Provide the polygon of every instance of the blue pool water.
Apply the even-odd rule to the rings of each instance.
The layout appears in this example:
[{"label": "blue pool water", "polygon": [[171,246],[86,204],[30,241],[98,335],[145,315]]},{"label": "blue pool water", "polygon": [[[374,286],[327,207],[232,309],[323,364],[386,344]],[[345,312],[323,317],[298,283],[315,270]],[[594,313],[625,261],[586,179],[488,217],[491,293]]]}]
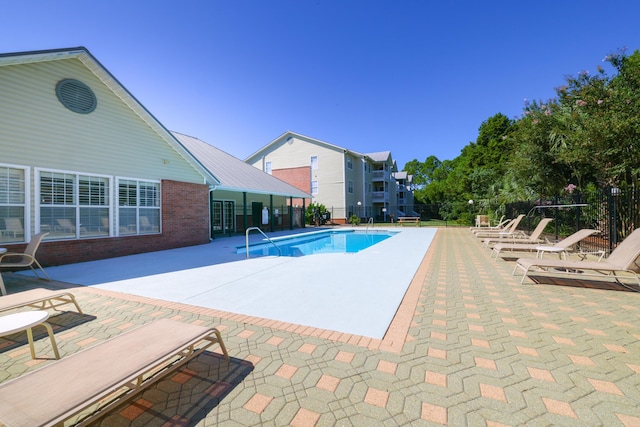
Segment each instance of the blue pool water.
[{"label": "blue pool water", "polygon": [[[281,238],[275,238],[271,240],[280,248],[281,254],[274,245],[268,242],[249,245],[249,257],[260,256],[292,256],[292,257],[323,253],[354,253],[363,250],[384,240],[393,236],[398,232],[376,231],[368,231],[343,230],[335,231],[317,232]],[[237,254],[246,254],[246,250],[245,245],[237,248]]]}]

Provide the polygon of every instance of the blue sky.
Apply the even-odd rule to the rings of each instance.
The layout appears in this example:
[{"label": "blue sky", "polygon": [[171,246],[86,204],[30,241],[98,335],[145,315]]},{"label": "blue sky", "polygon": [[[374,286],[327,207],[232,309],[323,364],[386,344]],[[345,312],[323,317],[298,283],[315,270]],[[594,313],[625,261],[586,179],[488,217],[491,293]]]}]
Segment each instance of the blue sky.
[{"label": "blue sky", "polygon": [[640,33],[636,22],[640,12],[640,1],[540,0],[533,2],[514,1],[344,0],[250,0],[168,1],[121,0],[99,1],[0,0],[3,21],[0,27],[0,53],[85,46],[152,114],[171,130],[195,136],[242,160],[288,130],[361,152],[391,151],[400,168],[413,158],[422,161],[432,154],[442,160],[456,158],[464,146],[476,139],[481,123],[499,112],[513,119],[521,114],[525,98],[545,100],[555,95],[554,89],[564,83],[565,77],[586,70],[593,73],[606,55],[625,47],[630,52],[640,48]]}]

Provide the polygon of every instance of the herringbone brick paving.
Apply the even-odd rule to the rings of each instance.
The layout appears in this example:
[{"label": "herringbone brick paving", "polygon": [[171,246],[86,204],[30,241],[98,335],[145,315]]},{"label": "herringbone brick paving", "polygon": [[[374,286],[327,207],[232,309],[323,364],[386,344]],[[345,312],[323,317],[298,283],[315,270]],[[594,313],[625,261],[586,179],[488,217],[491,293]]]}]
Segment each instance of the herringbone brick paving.
[{"label": "herringbone brick paving", "polygon": [[[521,425],[614,426],[640,426],[640,293],[526,283],[511,275],[513,262],[493,261],[466,229],[440,229],[385,339],[376,340],[161,301],[84,288],[73,289],[86,315],[66,311],[51,318],[62,357],[104,340],[130,328],[162,317],[218,325],[232,358],[228,366],[216,351],[204,354],[94,423],[103,426],[191,425],[354,426],[386,425],[517,426]],[[52,349],[44,331],[35,330],[37,360],[31,360],[25,336],[17,334],[0,340],[1,382],[53,361]],[[10,293],[33,285],[32,280],[5,273]]]}]

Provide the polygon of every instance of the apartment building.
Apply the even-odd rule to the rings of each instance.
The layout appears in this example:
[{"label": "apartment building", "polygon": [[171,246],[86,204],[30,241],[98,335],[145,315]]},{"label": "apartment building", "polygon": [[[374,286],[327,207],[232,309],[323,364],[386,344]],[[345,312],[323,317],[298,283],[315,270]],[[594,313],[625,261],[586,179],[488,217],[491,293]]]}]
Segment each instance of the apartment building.
[{"label": "apartment building", "polygon": [[[345,223],[353,215],[365,220],[373,217],[376,221],[389,220],[391,216],[397,217],[407,214],[398,207],[398,185],[396,181],[397,166],[390,151],[363,153],[293,132],[287,131],[245,159],[247,163],[292,185],[303,191],[311,194],[312,202],[324,205],[330,211],[332,222]],[[404,187],[402,199],[408,201],[406,186],[407,177],[404,173],[402,180]]]}]

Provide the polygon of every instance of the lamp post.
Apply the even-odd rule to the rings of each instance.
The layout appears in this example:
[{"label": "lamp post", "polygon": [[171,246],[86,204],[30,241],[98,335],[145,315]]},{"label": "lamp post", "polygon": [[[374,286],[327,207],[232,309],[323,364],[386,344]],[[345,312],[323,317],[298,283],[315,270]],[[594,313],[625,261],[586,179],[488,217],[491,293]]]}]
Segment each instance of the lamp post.
[{"label": "lamp post", "polygon": [[613,244],[613,248],[610,248],[610,250],[614,249],[617,244],[617,198],[621,192],[620,188],[616,187],[611,187],[611,195],[613,199],[613,220],[612,235],[610,240]]},{"label": "lamp post", "polygon": [[469,207],[470,220],[471,226],[473,226],[472,211],[474,201],[471,199],[468,201]]},{"label": "lamp post", "polygon": [[382,208],[383,218],[383,222],[386,222],[386,216],[387,208],[385,207]]},{"label": "lamp post", "polygon": [[359,218],[362,218],[361,205],[362,205],[361,201],[358,201],[357,204],[358,208],[358,212],[357,214]]}]

